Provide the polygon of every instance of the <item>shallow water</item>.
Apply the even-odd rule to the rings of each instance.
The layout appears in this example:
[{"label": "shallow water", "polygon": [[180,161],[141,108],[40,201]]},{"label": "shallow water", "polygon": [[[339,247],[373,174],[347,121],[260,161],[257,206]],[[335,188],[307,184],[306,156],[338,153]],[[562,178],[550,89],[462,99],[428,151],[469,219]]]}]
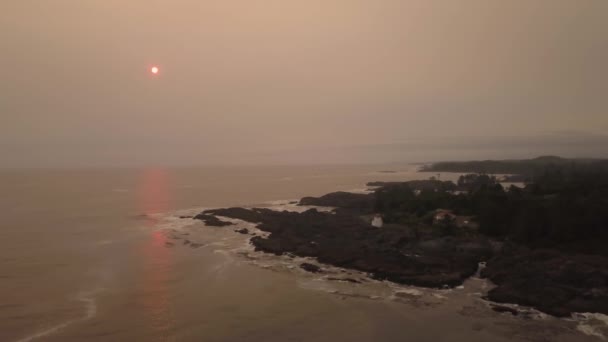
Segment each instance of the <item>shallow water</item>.
[{"label": "shallow water", "polygon": [[[0,172],[0,209],[0,341],[107,341],[130,340],[163,341],[377,341],[514,341],[597,341],[608,335],[606,316],[580,315],[572,320],[560,320],[530,311],[517,317],[492,311],[481,296],[492,285],[474,276],[460,288],[449,290],[422,289],[375,281],[360,273],[330,267],[321,275],[307,273],[297,267],[304,259],[273,256],[255,252],[248,243],[249,236],[234,232],[235,228],[246,227],[253,231],[255,225],[236,221],[235,227],[210,227],[178,216],[193,214],[205,208],[232,206],[265,206],[281,210],[302,210],[288,202],[306,195],[318,195],[337,190],[362,190],[367,181],[420,179],[428,177],[407,165],[374,165],[369,166],[229,167],[177,169],[13,170]],[[442,174],[442,179],[454,179],[458,175]],[[357,283],[327,278],[356,279]],[[395,173],[376,172],[387,169],[400,171]]]}]

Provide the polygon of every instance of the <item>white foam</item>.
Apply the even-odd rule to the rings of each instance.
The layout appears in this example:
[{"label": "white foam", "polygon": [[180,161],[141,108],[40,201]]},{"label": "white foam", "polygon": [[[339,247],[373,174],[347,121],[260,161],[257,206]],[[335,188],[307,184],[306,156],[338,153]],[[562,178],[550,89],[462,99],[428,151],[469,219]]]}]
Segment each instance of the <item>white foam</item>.
[{"label": "white foam", "polygon": [[524,306],[516,304],[504,303],[496,303],[488,301],[484,301],[488,307],[492,307],[494,305],[498,305],[506,307],[517,311],[520,316],[530,319],[544,320],[549,318],[550,316],[546,314],[531,307]]},{"label": "white foam", "polygon": [[608,315],[597,313],[573,313],[573,319],[578,322],[577,330],[587,335],[597,337],[603,340],[606,340],[606,335],[604,335],[608,333]]},{"label": "white foam", "polygon": [[577,327],[576,329],[581,332],[587,335],[597,337],[603,340],[605,340],[605,336],[600,332],[596,330],[593,326],[586,324],[580,323]]},{"label": "white foam", "polygon": [[301,213],[311,209],[315,209],[320,212],[332,212],[335,208],[331,207],[313,206],[302,206],[298,205],[299,201],[292,199],[290,200],[285,200],[269,201],[264,203],[264,208],[272,210],[282,212],[280,211],[296,212]]},{"label": "white foam", "polygon": [[[375,280],[365,273],[317,263],[316,259],[299,257],[292,255],[277,255],[256,251],[250,240],[250,235],[234,233],[234,229],[217,230],[216,228],[212,228],[214,233],[207,237],[213,237],[213,241],[208,241],[206,247],[212,248],[213,252],[227,256],[237,256],[232,261],[246,262],[258,267],[274,271],[294,273],[297,277],[298,283],[302,288],[313,289],[344,296],[403,301],[403,295],[412,299],[410,300],[436,303],[445,300],[452,289],[445,290],[429,289],[402,285],[386,281]],[[265,202],[261,207],[278,211],[303,212],[312,208],[321,211],[330,212],[335,208],[308,206],[299,206],[297,201],[292,199]],[[267,237],[270,233],[260,230],[257,226],[258,224],[219,215],[214,215],[220,220],[233,223],[237,228],[246,228],[256,236]],[[323,274],[314,274],[304,271],[298,266],[305,262],[319,265],[323,270]],[[165,220],[165,226],[175,223],[185,222],[192,225],[192,219],[183,220],[176,217],[176,211],[173,217]],[[204,210],[203,208],[185,210],[181,211],[181,215],[194,215]],[[213,271],[221,271],[222,265]],[[485,265],[480,264],[480,269]],[[350,281],[351,278],[357,282]]]},{"label": "white foam", "polygon": [[357,189],[352,189],[344,191],[347,192],[357,194],[370,194],[374,192],[374,189],[368,188],[355,188]]},{"label": "white foam", "polygon": [[281,206],[289,204],[297,205],[299,203],[299,199],[284,199],[280,200],[276,200],[263,202],[264,206]]},{"label": "white foam", "polygon": [[190,218],[180,218],[179,216],[169,215],[165,215],[160,217],[158,222],[155,227],[156,229],[165,230],[170,230],[182,232],[184,228],[189,227],[197,222]]},{"label": "white foam", "polygon": [[34,334],[26,337],[17,341],[18,342],[27,342],[31,341],[47,336],[51,335],[64,328],[74,323],[77,320],[72,320],[65,322],[48,329]]},{"label": "white foam", "polygon": [[395,292],[396,295],[403,294],[409,295],[412,296],[422,296],[423,294],[424,293],[420,290],[413,288],[404,288]]},{"label": "white foam", "polygon": [[[396,293],[404,294],[416,298],[434,299],[435,301],[445,299],[445,291],[440,291],[401,285],[386,281],[379,281],[371,278],[366,273],[318,263],[314,258],[300,257],[288,254],[279,256],[272,254],[256,251],[250,240],[249,236],[235,233],[229,238],[224,237],[212,242],[207,245],[218,249],[213,252],[225,255],[237,255],[241,262],[245,262],[267,270],[294,273],[297,277],[299,286],[306,289],[316,290],[348,297],[393,300],[397,299]],[[277,210],[284,210],[300,212],[307,210],[312,207],[299,206],[292,200],[268,201],[266,208]],[[230,222],[239,227],[244,227],[258,236],[266,237],[270,234],[257,228],[257,224],[219,215],[214,215],[220,220]],[[298,266],[303,263],[309,263],[317,265],[323,269],[323,274],[312,274],[303,270]],[[347,279],[355,279],[357,283],[346,280]],[[437,296],[432,296],[432,291],[436,291]],[[334,208],[320,208],[328,211]],[[318,211],[320,207],[315,207]],[[231,229],[224,232],[232,231]]]},{"label": "white foam", "polygon": [[79,318],[73,319],[63,322],[45,330],[35,333],[19,340],[16,342],[27,342],[51,335],[73,324],[82,322],[91,319],[96,316],[97,312],[97,306],[95,296],[100,290],[96,288],[96,290],[78,293],[75,297],[75,300],[79,301],[84,303],[84,314]]},{"label": "white foam", "polygon": [[86,309],[84,317],[80,320],[87,320],[91,319],[96,316],[97,312],[97,305],[96,300],[94,295],[100,290],[95,290],[97,291],[92,291],[84,293],[81,293],[77,296],[78,300],[84,303]]}]

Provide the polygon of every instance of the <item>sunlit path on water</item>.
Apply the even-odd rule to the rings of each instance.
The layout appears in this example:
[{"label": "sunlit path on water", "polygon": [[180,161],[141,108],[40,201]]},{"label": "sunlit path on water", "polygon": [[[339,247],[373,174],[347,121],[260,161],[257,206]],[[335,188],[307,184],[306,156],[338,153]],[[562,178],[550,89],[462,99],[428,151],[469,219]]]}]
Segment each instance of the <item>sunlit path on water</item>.
[{"label": "sunlit path on water", "polygon": [[[174,326],[174,322],[169,293],[169,285],[172,265],[171,250],[167,248],[167,237],[163,231],[151,229],[149,238],[144,241],[140,249],[142,264],[141,275],[142,279],[141,283],[143,287],[140,291],[141,295],[138,304],[142,306],[142,310],[148,321],[149,326],[160,339],[165,339],[169,337],[170,330]],[[146,226],[153,228],[158,224],[158,215],[169,210],[171,198],[169,173],[163,169],[152,168],[143,170],[140,175],[139,182],[138,197],[139,205],[146,218]]]}]

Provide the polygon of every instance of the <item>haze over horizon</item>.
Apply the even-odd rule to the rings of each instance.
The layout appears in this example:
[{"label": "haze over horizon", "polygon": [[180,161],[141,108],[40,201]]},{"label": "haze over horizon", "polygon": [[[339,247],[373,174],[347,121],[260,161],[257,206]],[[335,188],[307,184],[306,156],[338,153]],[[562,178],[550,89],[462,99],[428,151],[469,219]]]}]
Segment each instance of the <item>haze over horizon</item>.
[{"label": "haze over horizon", "polygon": [[[168,1],[66,1],[6,1],[0,4],[0,79],[0,155],[0,167],[105,166],[296,163],[346,163],[423,161],[447,159],[526,158],[548,153],[569,157],[608,157],[608,67],[608,2],[601,0],[490,1],[486,0],[440,1],[419,0],[249,1],[190,0]],[[148,72],[152,64],[160,67],[158,76]]]}]

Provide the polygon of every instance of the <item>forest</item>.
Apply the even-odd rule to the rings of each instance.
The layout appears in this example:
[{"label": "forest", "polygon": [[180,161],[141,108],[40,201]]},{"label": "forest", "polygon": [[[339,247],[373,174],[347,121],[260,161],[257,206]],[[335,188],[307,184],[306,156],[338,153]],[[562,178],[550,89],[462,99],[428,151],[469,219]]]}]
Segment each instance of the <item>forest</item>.
[{"label": "forest", "polygon": [[[478,225],[478,232],[492,237],[508,239],[533,246],[553,246],[557,244],[571,244],[578,241],[604,241],[608,236],[608,174],[605,161],[592,163],[574,163],[552,164],[535,170],[532,180],[522,187],[511,186],[506,188],[499,183],[496,177],[483,173],[462,175],[456,184],[449,181],[430,181],[434,186],[416,190],[408,183],[387,184],[375,191],[375,211],[381,213],[386,222],[393,223],[427,225],[432,223],[434,211],[438,209],[450,210],[456,215],[473,216]],[[453,228],[446,232],[454,232]],[[450,222],[443,223],[449,226]]]}]

